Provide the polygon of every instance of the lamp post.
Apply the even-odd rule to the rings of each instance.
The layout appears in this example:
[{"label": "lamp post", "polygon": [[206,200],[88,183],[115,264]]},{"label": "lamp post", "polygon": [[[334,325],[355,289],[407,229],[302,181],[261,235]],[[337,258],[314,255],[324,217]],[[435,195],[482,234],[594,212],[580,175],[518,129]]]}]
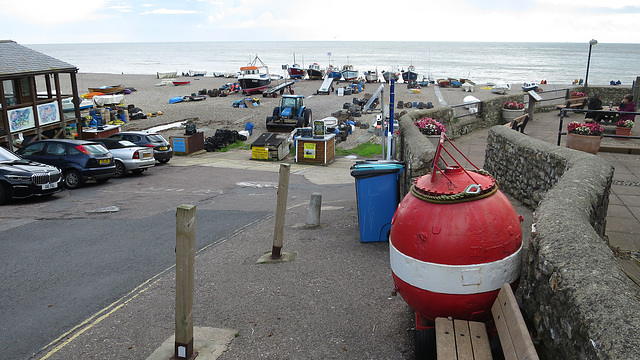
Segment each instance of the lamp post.
[{"label": "lamp post", "polygon": [[587,65],[585,79],[584,85],[584,89],[585,91],[587,90],[588,80],[589,69],[590,61],[592,46],[597,44],[598,43],[597,40],[593,39],[589,41],[589,49]]}]

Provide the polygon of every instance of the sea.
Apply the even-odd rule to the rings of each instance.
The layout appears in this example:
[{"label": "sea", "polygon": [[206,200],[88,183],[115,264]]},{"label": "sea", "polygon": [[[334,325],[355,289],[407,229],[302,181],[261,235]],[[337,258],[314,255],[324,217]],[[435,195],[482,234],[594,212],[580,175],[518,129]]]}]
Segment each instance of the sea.
[{"label": "sea", "polygon": [[175,71],[179,74],[191,71],[207,71],[207,76],[225,73],[234,73],[258,56],[274,75],[286,75],[286,66],[296,63],[306,68],[313,63],[318,63],[322,69],[330,65],[341,67],[346,64],[352,65],[362,74],[366,71],[402,71],[413,65],[421,78],[439,79],[444,78],[469,79],[478,84],[491,83],[508,83],[539,82],[546,80],[548,84],[567,85],[588,77],[589,85],[608,85],[612,80],[630,86],[640,74],[640,44],[599,43],[590,47],[589,43],[466,42],[374,42],[368,41],[352,42],[311,41],[307,42],[230,41],[226,42],[167,42],[124,43],[50,44],[34,44],[25,46],[76,66],[81,73],[150,74],[154,75],[158,72]]}]

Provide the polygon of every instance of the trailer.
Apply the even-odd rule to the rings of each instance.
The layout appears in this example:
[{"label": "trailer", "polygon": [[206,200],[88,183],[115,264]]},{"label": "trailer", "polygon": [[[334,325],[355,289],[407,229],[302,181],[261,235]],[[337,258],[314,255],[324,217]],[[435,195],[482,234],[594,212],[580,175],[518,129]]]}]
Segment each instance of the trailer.
[{"label": "trailer", "polygon": [[287,87],[290,95],[295,93],[291,87],[296,82],[294,81],[289,81],[284,83],[283,83],[273,87],[267,88],[263,93],[263,97],[271,97],[276,98],[278,94],[278,92],[282,95]]},{"label": "trailer", "polygon": [[327,95],[333,92],[334,90],[332,82],[333,82],[334,78],[330,77],[326,77],[323,82],[319,89],[317,90],[316,94],[327,94]]}]

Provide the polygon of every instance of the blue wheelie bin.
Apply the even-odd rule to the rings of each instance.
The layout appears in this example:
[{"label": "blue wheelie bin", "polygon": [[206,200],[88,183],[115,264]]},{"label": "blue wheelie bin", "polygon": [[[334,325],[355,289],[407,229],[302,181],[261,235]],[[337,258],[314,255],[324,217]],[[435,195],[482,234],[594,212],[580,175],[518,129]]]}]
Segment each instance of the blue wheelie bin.
[{"label": "blue wheelie bin", "polygon": [[355,179],[360,237],[360,242],[374,242],[387,241],[391,226],[391,222],[399,201],[398,179],[404,168],[404,163],[396,160],[367,160],[357,162],[350,168],[351,174]]}]

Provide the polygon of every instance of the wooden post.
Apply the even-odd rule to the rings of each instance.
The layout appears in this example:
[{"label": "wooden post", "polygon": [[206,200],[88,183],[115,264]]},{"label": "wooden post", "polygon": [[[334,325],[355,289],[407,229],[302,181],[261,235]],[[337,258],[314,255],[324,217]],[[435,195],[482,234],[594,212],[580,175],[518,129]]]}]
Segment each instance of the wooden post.
[{"label": "wooden post", "polygon": [[273,259],[280,259],[282,255],[281,250],[283,246],[283,235],[287,202],[290,168],[290,164],[281,163],[279,171],[279,180],[277,196],[277,204],[272,252],[270,258]]},{"label": "wooden post", "polygon": [[195,205],[182,204],[177,208],[176,217],[176,291],[175,318],[175,340],[174,355],[171,359],[193,359],[198,354],[193,352],[193,316],[192,312],[193,304],[194,273],[195,251],[195,221],[196,209]]}]

